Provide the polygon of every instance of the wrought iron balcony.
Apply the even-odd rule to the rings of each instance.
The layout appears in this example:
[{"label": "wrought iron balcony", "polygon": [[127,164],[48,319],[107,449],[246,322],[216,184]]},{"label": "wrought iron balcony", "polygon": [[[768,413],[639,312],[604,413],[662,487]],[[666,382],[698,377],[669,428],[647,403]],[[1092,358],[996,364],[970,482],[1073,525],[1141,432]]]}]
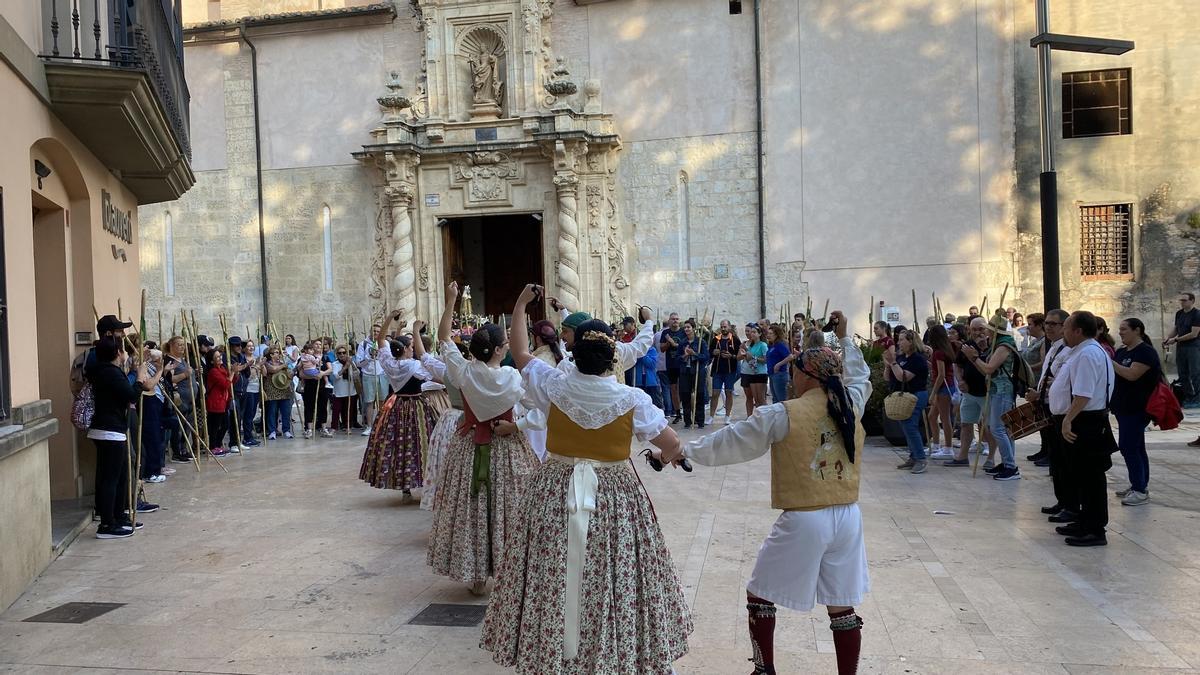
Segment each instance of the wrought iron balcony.
[{"label": "wrought iron balcony", "polygon": [[189,92],[185,81],[180,0],[43,0],[43,54],[52,107],[77,136],[137,194],[142,204],[179,198],[195,181],[190,167]]}]

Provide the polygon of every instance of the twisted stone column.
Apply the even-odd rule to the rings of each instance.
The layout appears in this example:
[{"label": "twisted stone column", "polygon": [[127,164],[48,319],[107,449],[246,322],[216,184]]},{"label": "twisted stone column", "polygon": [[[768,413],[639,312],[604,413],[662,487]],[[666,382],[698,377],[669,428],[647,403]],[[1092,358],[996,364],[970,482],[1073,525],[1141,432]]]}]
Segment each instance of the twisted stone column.
[{"label": "twisted stone column", "polygon": [[581,310],[580,293],[579,228],[577,218],[577,187],[578,179],[573,173],[559,172],[554,179],[557,195],[559,236],[557,241],[558,255],[558,287],[557,296],[561,302],[573,311]]},{"label": "twisted stone column", "polygon": [[416,314],[416,277],[413,236],[413,225],[410,211],[413,195],[413,188],[410,184],[400,183],[386,187],[393,228],[391,233],[392,253],[391,260],[392,274],[390,294],[394,309],[402,309],[409,320]]}]

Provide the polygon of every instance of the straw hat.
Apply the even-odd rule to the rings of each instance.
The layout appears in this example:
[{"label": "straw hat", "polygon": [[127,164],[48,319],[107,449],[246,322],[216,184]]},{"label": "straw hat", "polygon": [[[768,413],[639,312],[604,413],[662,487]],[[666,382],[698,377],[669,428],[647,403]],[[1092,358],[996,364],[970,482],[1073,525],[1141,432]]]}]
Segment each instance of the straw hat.
[{"label": "straw hat", "polygon": [[988,329],[997,334],[1011,336],[1013,335],[1012,331],[1008,329],[1009,322],[1003,310],[997,309],[994,315],[988,321]]}]

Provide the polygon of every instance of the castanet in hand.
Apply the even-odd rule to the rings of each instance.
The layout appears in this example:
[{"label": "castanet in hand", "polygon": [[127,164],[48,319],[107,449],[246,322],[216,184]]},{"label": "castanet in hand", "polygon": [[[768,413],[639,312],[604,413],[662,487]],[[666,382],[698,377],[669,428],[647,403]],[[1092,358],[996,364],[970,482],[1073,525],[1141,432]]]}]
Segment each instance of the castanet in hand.
[{"label": "castanet in hand", "polygon": [[[648,464],[657,472],[661,472],[664,468],[664,464],[652,454],[651,450],[648,448],[643,450],[641,454],[645,457]],[[682,458],[679,465],[685,472],[692,472],[693,468],[688,459]]]}]

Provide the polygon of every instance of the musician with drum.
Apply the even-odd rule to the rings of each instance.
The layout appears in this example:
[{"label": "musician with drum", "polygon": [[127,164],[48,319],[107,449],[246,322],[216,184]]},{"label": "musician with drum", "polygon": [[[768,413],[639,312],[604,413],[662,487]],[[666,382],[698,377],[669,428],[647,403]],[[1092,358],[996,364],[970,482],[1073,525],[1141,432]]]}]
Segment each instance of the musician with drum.
[{"label": "musician with drum", "polygon": [[[1050,522],[1061,523],[1071,522],[1077,515],[1079,510],[1078,490],[1071,482],[1066,466],[1061,429],[1061,419],[1042,430],[1042,442],[1050,461],[1050,473],[1056,502],[1052,506],[1041,508],[1042,513],[1047,514]],[[1026,392],[1026,400],[1048,406],[1046,395],[1055,378],[1070,356],[1072,349],[1065,341],[1063,335],[1065,323],[1070,314],[1063,309],[1053,309],[1046,312],[1044,322],[1046,352],[1036,389]]]}]

